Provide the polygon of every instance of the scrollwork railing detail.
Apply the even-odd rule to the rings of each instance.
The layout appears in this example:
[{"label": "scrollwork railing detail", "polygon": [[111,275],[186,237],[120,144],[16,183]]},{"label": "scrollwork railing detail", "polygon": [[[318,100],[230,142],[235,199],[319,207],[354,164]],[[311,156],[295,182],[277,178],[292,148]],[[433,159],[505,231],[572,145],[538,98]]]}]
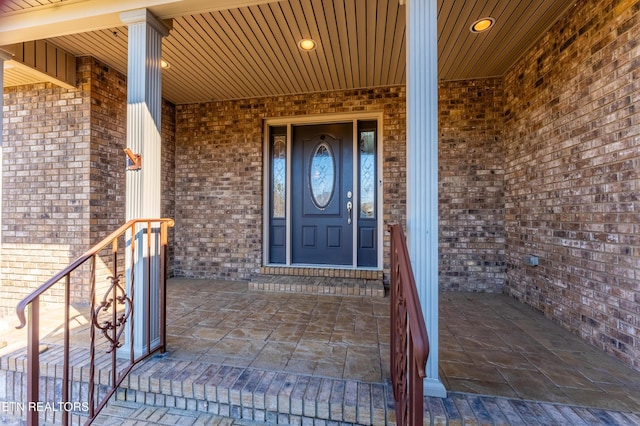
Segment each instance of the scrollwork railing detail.
[{"label": "scrollwork railing detail", "polygon": [[[74,413],[64,410],[58,423],[65,425],[83,420],[85,425],[91,424],[135,365],[158,351],[164,352],[166,348],[166,291],[168,228],[174,226],[174,220],[166,218],[132,219],[93,247],[22,300],[15,311],[21,324],[16,328],[28,327],[26,382],[26,402],[31,406],[42,400],[43,390],[41,385],[39,347],[41,343],[39,322],[41,297],[51,292],[54,286],[62,284],[64,294],[63,355],[62,376],[59,401],[66,403],[76,401],[71,399],[73,390],[78,388],[71,363],[71,308],[72,303],[71,294],[72,282],[88,283],[90,327],[73,331],[74,338],[89,339],[88,379],[83,372],[81,380],[88,380],[81,388],[86,390],[88,413],[73,419]],[[98,302],[96,279],[103,271],[97,269],[98,259],[101,265],[111,265],[108,287],[102,299]],[[41,413],[37,410],[29,410],[26,414],[26,425],[38,425]],[[134,273],[136,267],[145,272],[135,277],[142,291],[142,297],[134,296]],[[121,255],[131,260],[131,267],[123,277]],[[136,314],[147,319],[134,327],[134,308]],[[110,356],[96,356],[97,345],[106,350]],[[154,344],[150,343],[152,320],[156,324]],[[118,351],[124,345],[130,346],[128,356]],[[100,334],[107,339],[98,344],[95,337]],[[156,310],[152,315],[151,307],[152,302]],[[119,244],[123,239],[126,244]],[[87,358],[82,357],[83,364]]]},{"label": "scrollwork railing detail", "polygon": [[[124,326],[131,314],[132,302],[125,289],[120,283],[123,274],[119,274],[116,276],[111,276],[107,278],[111,283],[102,300],[92,314],[92,318],[93,324],[109,342],[110,349],[105,352],[110,353],[123,345],[120,339],[125,330]],[[119,312],[118,307],[119,305],[125,308]],[[100,316],[110,318],[100,320]]]}]

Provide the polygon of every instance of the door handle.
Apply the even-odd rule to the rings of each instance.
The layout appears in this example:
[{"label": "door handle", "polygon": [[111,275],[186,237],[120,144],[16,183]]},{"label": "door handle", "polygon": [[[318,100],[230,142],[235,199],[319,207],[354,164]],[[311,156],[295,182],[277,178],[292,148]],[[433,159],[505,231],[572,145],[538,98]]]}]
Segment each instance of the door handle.
[{"label": "door handle", "polygon": [[353,205],[351,201],[347,201],[348,221],[349,226],[352,222],[352,213]]}]

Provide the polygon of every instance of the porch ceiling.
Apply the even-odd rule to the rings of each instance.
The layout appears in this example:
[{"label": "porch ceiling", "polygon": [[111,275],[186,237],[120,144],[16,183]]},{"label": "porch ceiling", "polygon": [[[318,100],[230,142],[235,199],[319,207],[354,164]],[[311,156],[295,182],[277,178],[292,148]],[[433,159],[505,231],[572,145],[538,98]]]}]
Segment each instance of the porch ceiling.
[{"label": "porch ceiling", "polygon": [[[161,19],[173,18],[173,29],[163,43],[163,57],[171,66],[163,72],[163,96],[176,104],[220,100],[403,84],[405,80],[405,7],[396,0],[311,0],[202,2],[197,0],[172,1],[140,0],[122,3],[129,9],[144,4]],[[470,79],[502,75],[576,0],[489,0],[481,2],[438,0],[439,79],[444,80]],[[75,55],[91,55],[123,73],[127,71],[127,26],[104,24],[88,31],[52,37],[47,40]],[[23,28],[33,25],[32,34],[44,33],[36,18],[51,10],[58,14],[83,2],[72,0],[39,0],[46,5],[33,6],[38,1],[28,0],[0,0],[0,22],[22,23]],[[19,68],[6,63],[5,86],[19,85],[32,80]],[[485,16],[496,18],[496,27],[484,34],[473,34],[468,30],[473,21]],[[313,52],[302,52],[296,44],[302,37],[311,37],[319,43]],[[0,30],[0,41],[16,42],[7,30]],[[105,5],[102,0],[92,0],[83,4]],[[203,11],[204,4],[219,10]],[[229,8],[233,4],[242,6]]]}]

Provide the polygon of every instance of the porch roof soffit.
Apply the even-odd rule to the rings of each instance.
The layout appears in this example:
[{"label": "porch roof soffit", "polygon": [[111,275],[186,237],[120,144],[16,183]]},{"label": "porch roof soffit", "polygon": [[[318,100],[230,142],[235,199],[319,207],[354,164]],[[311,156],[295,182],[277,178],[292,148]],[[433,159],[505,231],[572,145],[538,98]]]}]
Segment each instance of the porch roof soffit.
[{"label": "porch roof soffit", "polygon": [[121,14],[127,12],[140,9],[147,9],[160,20],[165,20],[180,16],[269,3],[277,0],[193,0],[82,0],[76,1],[72,0],[64,3],[54,3],[44,6],[4,13],[0,17],[0,46],[4,46],[29,41],[99,30],[116,27],[123,25]]},{"label": "porch roof soffit", "polygon": [[[32,6],[32,0],[13,0],[5,4],[0,0],[0,48],[29,43],[35,40],[77,56],[91,56],[119,72],[127,74],[128,30],[125,16],[133,11],[146,11],[162,24],[172,19],[173,30],[163,40],[162,59],[170,66],[162,72],[163,97],[176,104],[365,88],[403,85],[406,79],[406,1],[396,0],[192,0],[38,0],[48,5]],[[516,2],[509,0],[488,0],[484,2],[463,2],[452,0],[437,0],[438,48],[438,75],[440,80],[464,80],[500,76],[562,16],[575,6],[575,0],[540,0],[536,2]],[[40,82],[29,70],[17,67],[15,61],[5,61],[4,87]],[[488,14],[496,18],[496,26],[484,34],[472,34],[469,28],[474,19]],[[309,52],[302,51],[297,44],[307,36],[316,41],[316,48]]]}]

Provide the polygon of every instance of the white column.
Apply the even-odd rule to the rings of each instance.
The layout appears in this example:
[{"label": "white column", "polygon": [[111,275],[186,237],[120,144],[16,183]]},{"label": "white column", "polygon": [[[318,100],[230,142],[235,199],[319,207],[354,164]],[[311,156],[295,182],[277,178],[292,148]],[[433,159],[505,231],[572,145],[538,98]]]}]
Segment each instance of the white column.
[{"label": "white column", "polygon": [[[3,133],[3,125],[4,115],[3,111],[4,105],[4,62],[12,58],[11,54],[0,49],[0,87],[2,87],[2,91],[0,93],[0,269],[2,264],[2,206],[4,201],[3,196],[3,188],[2,184],[3,178],[3,144],[4,140]],[[2,285],[2,274],[0,274],[0,289]]]},{"label": "white column", "polygon": [[[127,136],[127,147],[135,154],[142,155],[142,166],[140,170],[128,170],[126,176],[126,220],[141,218],[159,218],[161,214],[161,112],[162,108],[161,81],[161,64],[162,38],[168,35],[169,28],[153,16],[145,9],[120,14],[121,20],[128,25]],[[153,237],[150,251],[146,248],[145,229],[136,230],[135,241],[140,253],[133,259],[127,258],[127,290],[131,293],[131,268],[134,264],[134,348],[137,356],[147,348],[146,326],[147,322],[146,310],[151,309],[151,350],[157,345],[159,338],[159,307],[157,301],[159,278],[157,271],[159,263],[158,239]],[[147,294],[146,279],[151,282],[150,305],[147,306]],[[150,278],[145,266],[146,262],[152,262]],[[123,165],[126,157],[123,152]]]},{"label": "white column", "polygon": [[161,93],[161,62],[162,38],[168,34],[168,28],[150,14],[147,9],[120,14],[122,21],[128,25],[128,71],[127,94],[128,98],[127,123],[127,145],[134,153],[142,155],[142,170],[127,172],[126,220],[137,218],[160,217],[161,115],[162,98]]},{"label": "white column", "polygon": [[425,396],[446,397],[446,390],[439,379],[438,370],[438,231],[438,88],[437,65],[437,0],[406,0],[407,42],[407,225],[407,233],[408,245],[422,309],[429,336],[430,353],[427,365],[427,378],[424,384]]}]

